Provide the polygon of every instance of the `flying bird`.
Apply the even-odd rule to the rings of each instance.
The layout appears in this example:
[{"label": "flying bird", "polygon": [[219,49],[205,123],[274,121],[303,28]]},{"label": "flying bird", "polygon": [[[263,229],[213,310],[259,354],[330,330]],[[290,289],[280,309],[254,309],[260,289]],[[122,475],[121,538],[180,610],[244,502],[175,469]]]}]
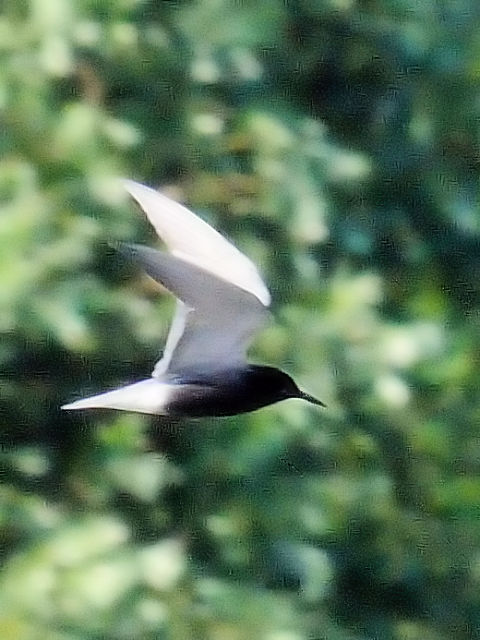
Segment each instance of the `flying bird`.
[{"label": "flying bird", "polygon": [[320,406],[325,406],[321,401],[299,389],[291,377],[277,368],[247,363],[246,352],[253,337],[269,320],[270,294],[254,264],[243,254],[207,223],[185,207],[153,189],[126,179],[124,186],[143,210],[159,236],[167,246],[169,253],[134,244],[120,244],[117,249],[125,257],[139,263],[146,273],[172,293],[177,299],[175,312],[162,357],[155,366],[151,376],[147,379],[64,405],[61,409],[70,410],[105,408],[178,417],[226,416],[251,411],[290,398],[299,398]]}]

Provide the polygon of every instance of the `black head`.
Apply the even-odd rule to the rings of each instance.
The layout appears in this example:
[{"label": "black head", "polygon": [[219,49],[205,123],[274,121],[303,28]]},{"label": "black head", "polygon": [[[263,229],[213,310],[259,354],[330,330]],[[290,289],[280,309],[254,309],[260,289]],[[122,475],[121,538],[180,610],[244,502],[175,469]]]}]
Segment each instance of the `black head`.
[{"label": "black head", "polygon": [[299,389],[295,382],[289,375],[282,371],[273,367],[254,365],[249,365],[249,371],[250,385],[254,387],[255,395],[261,397],[265,400],[264,405],[271,404],[287,399],[294,398],[302,399],[313,404],[325,407],[324,403],[310,395]]},{"label": "black head", "polygon": [[250,365],[244,368],[226,370],[212,374],[189,374],[176,379],[178,390],[172,397],[167,408],[170,415],[197,417],[206,416],[227,416],[252,411],[277,402],[291,398],[299,398],[320,406],[325,406],[322,402],[300,390],[290,376],[280,370],[266,366]]}]

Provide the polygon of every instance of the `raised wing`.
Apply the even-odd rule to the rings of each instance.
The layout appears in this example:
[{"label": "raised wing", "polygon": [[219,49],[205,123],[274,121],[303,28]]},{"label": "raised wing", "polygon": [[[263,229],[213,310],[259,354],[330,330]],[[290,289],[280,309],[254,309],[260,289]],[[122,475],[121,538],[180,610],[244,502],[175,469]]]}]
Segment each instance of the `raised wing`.
[{"label": "raised wing", "polygon": [[254,264],[243,254],[207,223],[183,206],[154,190],[127,179],[124,183],[127,190],[142,208],[159,236],[165,243],[172,254],[212,274],[221,279],[231,283],[255,296],[265,306],[269,306],[271,300],[269,292]]},{"label": "raised wing", "polygon": [[177,298],[176,305],[176,309],[163,352],[163,356],[161,358],[155,365],[154,371],[152,373],[152,377],[160,377],[166,373],[176,347],[185,330],[188,315],[190,310],[181,300]]},{"label": "raised wing", "polygon": [[269,315],[268,310],[255,295],[201,268],[178,257],[143,246],[121,244],[118,249],[122,254],[138,262],[148,274],[174,294],[180,301],[169,336],[164,356],[155,369],[153,376],[160,377],[165,373],[212,372],[244,365],[248,346],[255,332],[263,326]]}]

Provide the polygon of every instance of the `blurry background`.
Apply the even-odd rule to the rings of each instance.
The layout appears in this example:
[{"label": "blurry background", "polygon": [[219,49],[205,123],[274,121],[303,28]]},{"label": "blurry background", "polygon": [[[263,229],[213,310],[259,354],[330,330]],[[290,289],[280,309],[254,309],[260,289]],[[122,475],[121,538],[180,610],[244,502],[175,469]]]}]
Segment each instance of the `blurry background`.
[{"label": "blurry background", "polygon": [[[440,2],[335,0],[291,1],[4,0],[0,6],[0,405],[1,436],[0,535],[0,633],[2,640],[442,640],[480,638],[479,236],[480,7],[474,0]],[[173,303],[134,267],[124,264],[106,245],[111,239],[156,243],[151,228],[118,186],[119,175],[165,189],[214,224],[259,265],[273,293],[276,323],[257,339],[251,359],[285,368],[303,387],[329,404],[325,411],[293,400],[238,418],[177,422],[119,413],[64,414],[58,408],[63,403],[149,374],[169,325]]]}]

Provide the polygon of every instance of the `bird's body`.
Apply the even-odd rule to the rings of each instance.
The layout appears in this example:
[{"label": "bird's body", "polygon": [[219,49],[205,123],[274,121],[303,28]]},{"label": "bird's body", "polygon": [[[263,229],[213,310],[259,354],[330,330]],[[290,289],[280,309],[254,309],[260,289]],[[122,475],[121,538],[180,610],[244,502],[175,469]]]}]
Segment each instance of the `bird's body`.
[{"label": "bird's body", "polygon": [[270,294],[253,263],[210,226],[184,207],[149,188],[127,180],[126,188],[142,207],[158,233],[164,240],[171,253],[160,252],[144,246],[121,244],[118,248],[121,254],[138,262],[151,277],[163,285],[177,297],[177,308],[164,351],[150,378],[65,405],[63,409],[107,408],[152,414],[195,417],[208,416],[227,416],[254,410],[284,399],[297,397],[324,406],[321,402],[301,391],[287,374],[275,368],[246,363],[246,352],[253,335],[263,327],[269,316]]}]

